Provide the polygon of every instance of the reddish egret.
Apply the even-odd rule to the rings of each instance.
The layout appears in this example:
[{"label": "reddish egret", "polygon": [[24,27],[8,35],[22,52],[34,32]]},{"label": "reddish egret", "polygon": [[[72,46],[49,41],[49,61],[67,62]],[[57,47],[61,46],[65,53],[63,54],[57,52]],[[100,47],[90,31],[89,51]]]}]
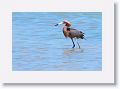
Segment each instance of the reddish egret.
[{"label": "reddish egret", "polygon": [[[78,38],[82,39],[86,39],[84,37],[84,33],[81,31],[77,30],[73,28],[70,28],[71,24],[69,21],[65,20],[55,25],[56,26],[57,26],[61,24],[65,25],[63,27],[63,33],[66,38],[69,38],[67,37],[71,38],[73,45],[72,49],[73,48],[75,47],[75,42],[74,44],[73,38],[75,38],[80,39]],[[80,49],[80,46],[78,42],[77,43]]]}]

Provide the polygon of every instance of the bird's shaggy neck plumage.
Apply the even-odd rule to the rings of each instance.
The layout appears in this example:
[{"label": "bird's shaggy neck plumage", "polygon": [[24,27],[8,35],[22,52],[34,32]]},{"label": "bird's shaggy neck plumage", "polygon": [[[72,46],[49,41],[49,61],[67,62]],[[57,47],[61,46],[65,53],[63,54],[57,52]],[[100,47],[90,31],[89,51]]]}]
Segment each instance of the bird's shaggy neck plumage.
[{"label": "bird's shaggy neck plumage", "polygon": [[69,27],[65,25],[63,28],[63,33],[66,38],[69,36],[67,29]]},{"label": "bird's shaggy neck plumage", "polygon": [[72,26],[71,25],[71,23],[67,21],[63,21],[64,25],[68,27]]}]

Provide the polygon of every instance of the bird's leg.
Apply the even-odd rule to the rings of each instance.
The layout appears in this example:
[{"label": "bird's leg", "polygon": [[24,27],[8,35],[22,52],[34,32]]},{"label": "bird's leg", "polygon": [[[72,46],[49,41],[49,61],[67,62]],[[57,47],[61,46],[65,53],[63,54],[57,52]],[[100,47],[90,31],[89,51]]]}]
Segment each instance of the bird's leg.
[{"label": "bird's leg", "polygon": [[72,49],[73,47],[74,49],[75,45],[73,39],[74,38],[71,38],[73,45]]},{"label": "bird's leg", "polygon": [[80,50],[80,46],[77,40],[77,43],[79,47]]}]

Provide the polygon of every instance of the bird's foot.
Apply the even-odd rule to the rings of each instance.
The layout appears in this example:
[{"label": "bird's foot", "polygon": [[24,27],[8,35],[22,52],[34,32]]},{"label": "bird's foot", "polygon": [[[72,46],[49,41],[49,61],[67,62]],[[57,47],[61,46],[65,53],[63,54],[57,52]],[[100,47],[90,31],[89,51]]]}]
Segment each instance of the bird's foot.
[{"label": "bird's foot", "polygon": [[74,44],[72,48],[76,47],[75,46]]}]

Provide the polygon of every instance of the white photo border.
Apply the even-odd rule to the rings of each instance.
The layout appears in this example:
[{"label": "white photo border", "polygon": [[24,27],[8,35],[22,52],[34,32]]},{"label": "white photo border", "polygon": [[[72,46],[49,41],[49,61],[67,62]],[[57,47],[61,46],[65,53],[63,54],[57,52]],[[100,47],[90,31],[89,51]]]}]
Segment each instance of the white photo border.
[{"label": "white photo border", "polygon": [[[93,1],[87,0],[48,0],[40,1],[30,0],[10,1],[6,0],[2,3],[5,4],[1,6],[2,8],[1,10],[0,8],[1,14],[0,18],[1,20],[0,24],[1,24],[0,30],[1,28],[0,35],[1,44],[0,47],[0,55],[1,53],[0,60],[0,65],[1,65],[0,69],[2,77],[1,82],[6,83],[112,83],[113,85],[114,81],[114,4],[112,0],[91,0]],[[102,71],[12,71],[12,12],[102,12]]]}]

